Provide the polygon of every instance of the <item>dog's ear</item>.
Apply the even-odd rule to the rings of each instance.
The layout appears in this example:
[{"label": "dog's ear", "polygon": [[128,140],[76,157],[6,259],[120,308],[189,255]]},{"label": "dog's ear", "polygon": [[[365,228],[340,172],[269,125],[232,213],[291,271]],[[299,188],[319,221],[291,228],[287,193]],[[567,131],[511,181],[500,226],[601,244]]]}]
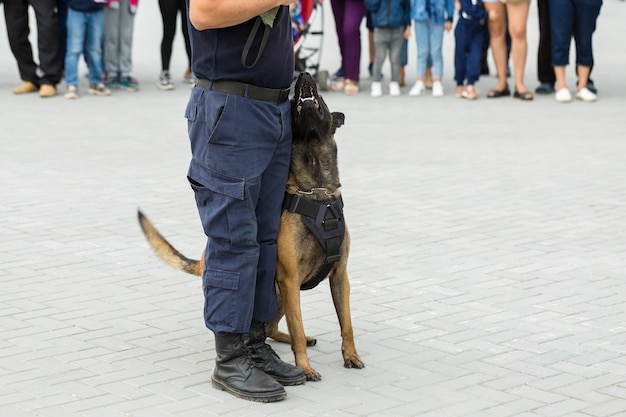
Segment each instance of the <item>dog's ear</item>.
[{"label": "dog's ear", "polygon": [[343,113],[339,112],[333,112],[331,113],[333,122],[332,127],[333,127],[333,131],[340,127],[344,124],[345,120],[345,116]]}]

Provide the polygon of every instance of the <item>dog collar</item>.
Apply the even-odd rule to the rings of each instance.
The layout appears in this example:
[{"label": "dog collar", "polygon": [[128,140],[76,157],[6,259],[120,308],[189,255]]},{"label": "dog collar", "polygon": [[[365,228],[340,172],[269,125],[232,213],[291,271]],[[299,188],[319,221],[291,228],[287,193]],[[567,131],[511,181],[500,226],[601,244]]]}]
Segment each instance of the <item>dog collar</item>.
[{"label": "dog collar", "polygon": [[301,190],[298,186],[287,184],[287,190],[295,193],[305,195],[312,195],[318,193],[320,193],[328,197],[335,197],[336,191],[330,192],[327,188],[323,187],[315,187],[308,190]]}]

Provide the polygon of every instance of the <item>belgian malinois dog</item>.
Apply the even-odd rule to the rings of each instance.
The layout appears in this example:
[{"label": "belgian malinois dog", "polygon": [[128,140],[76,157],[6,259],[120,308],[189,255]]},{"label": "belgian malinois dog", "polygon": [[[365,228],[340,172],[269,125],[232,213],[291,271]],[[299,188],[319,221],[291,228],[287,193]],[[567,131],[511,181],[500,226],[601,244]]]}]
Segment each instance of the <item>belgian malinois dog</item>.
[{"label": "belgian malinois dog", "polygon": [[[337,148],[333,133],[344,123],[344,114],[330,111],[318,91],[314,78],[309,73],[302,73],[296,82],[294,96],[291,101],[293,138],[291,162],[277,244],[277,258],[276,280],[278,300],[278,313],[276,319],[266,324],[266,336],[280,342],[291,343],[296,365],[303,370],[310,381],[320,380],[321,376],[310,364],[305,347],[316,345],[316,339],[305,336],[300,303],[300,290],[313,288],[325,278],[329,278],[332,297],[341,329],[344,366],[348,368],[363,368],[364,364],[356,351],[349,304],[350,290],[347,268],[350,242],[350,236],[343,215],[337,159]],[[142,213],[138,212],[139,222],[148,241],[160,258],[175,268],[201,277],[204,267],[204,254],[197,260],[188,259],[174,248],[154,227]],[[279,331],[278,322],[285,315],[289,333]]]}]

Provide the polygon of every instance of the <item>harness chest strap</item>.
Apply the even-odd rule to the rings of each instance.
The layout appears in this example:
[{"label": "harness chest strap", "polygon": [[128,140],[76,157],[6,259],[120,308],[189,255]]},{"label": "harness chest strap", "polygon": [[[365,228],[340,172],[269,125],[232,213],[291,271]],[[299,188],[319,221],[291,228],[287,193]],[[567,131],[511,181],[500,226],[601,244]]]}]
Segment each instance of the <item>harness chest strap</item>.
[{"label": "harness chest strap", "polygon": [[326,252],[326,258],[323,267],[314,278],[308,281],[302,285],[301,289],[308,289],[313,288],[319,284],[328,274],[332,268],[333,264],[340,260],[340,251],[343,241],[345,233],[345,229],[343,211],[343,201],[341,195],[336,199],[320,202],[312,201],[290,193],[285,193],[285,197],[283,203],[283,208],[294,213],[301,214],[302,220],[305,225],[316,238],[318,242]]}]

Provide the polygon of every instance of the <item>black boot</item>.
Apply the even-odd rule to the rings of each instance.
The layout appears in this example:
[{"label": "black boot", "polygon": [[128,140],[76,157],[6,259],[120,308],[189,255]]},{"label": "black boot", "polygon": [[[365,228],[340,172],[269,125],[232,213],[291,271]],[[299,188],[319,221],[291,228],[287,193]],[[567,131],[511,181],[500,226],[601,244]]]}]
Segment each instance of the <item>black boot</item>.
[{"label": "black boot", "polygon": [[282,385],[256,367],[251,360],[250,353],[244,344],[242,334],[215,334],[216,358],[216,365],[212,380],[213,387],[228,392],[237,397],[251,401],[270,402],[286,399],[286,393]]},{"label": "black boot", "polygon": [[306,376],[300,368],[282,361],[272,348],[266,342],[265,327],[263,323],[255,320],[253,320],[250,328],[249,337],[245,342],[250,351],[251,357],[257,367],[283,385],[289,386],[303,384],[306,380]]}]

